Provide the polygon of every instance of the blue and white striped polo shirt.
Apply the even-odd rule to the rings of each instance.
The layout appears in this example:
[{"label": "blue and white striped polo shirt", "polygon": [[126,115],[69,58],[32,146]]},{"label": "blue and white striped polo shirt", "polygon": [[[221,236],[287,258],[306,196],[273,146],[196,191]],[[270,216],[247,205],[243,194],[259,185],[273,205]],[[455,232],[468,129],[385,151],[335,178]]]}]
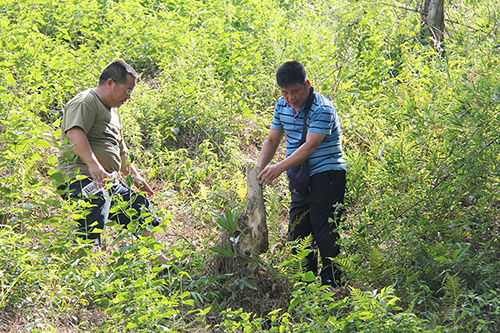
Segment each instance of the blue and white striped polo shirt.
[{"label": "blue and white striped polo shirt", "polygon": [[[308,114],[308,132],[313,132],[326,135],[324,139],[320,144],[317,149],[309,158],[311,169],[311,176],[321,172],[333,170],[346,170],[346,164],[343,155],[341,139],[341,130],[336,108],[333,105],[327,98],[316,92],[316,96]],[[286,149],[287,157],[291,155],[299,146],[302,133],[304,117],[304,107],[303,105],[295,115],[293,108],[285,101],[283,97],[280,97],[277,102],[274,113],[274,117],[271,125],[271,129],[284,129],[286,136]]]}]

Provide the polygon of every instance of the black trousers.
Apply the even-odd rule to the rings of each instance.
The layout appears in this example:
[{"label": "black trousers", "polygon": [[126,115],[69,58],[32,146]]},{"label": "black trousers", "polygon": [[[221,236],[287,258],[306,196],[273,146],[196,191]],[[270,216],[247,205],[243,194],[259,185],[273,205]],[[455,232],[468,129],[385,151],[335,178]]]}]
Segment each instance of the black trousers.
[{"label": "black trousers", "polygon": [[[344,198],[346,186],[346,171],[328,171],[313,175],[310,179],[310,194],[306,196],[302,196],[292,193],[291,198],[289,232],[289,237],[293,240],[300,239],[312,234],[314,243],[319,250],[322,262],[322,267],[320,275],[322,280],[322,284],[329,285],[338,285],[340,282],[340,270],[335,267],[330,258],[337,256],[340,252],[339,245],[335,243],[339,239],[339,235],[336,229],[339,224],[343,209]],[[306,270],[313,271],[316,276],[318,269],[318,258],[317,251],[313,250],[308,256]]]},{"label": "black trousers", "polygon": [[[91,197],[85,198],[82,194],[82,188],[92,182],[92,178],[86,178],[79,180],[75,180],[66,185],[61,185],[57,188],[62,197],[66,200],[73,199],[83,199],[90,204],[86,217],[78,220],[79,226],[77,233],[78,236],[84,239],[92,239],[96,245],[101,244],[101,232],[104,228],[105,224],[108,219],[112,220],[123,226],[128,225],[132,219],[137,219],[141,226],[146,225],[148,220],[152,226],[158,226],[160,223],[152,211],[150,203],[145,197],[137,193],[121,182],[117,182],[106,190],[102,189],[97,193]],[[126,205],[122,206],[116,204],[115,196],[119,196]],[[93,232],[96,228],[99,232]],[[133,216],[130,216],[132,211]]]}]

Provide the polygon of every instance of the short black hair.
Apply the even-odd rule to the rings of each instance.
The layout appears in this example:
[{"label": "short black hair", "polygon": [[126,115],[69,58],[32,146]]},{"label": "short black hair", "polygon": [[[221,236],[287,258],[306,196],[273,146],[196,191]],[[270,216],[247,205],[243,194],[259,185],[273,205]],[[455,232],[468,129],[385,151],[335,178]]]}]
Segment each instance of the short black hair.
[{"label": "short black hair", "polygon": [[307,74],[305,69],[303,65],[297,61],[287,61],[280,66],[277,70],[276,75],[276,80],[279,87],[288,87],[298,83],[306,85],[305,84],[307,80]]},{"label": "short black hair", "polygon": [[131,75],[135,79],[137,79],[138,75],[134,69],[128,64],[124,60],[117,59],[108,64],[101,74],[99,78],[99,85],[105,84],[109,78],[113,79],[116,83],[125,84],[127,81],[127,75]]}]

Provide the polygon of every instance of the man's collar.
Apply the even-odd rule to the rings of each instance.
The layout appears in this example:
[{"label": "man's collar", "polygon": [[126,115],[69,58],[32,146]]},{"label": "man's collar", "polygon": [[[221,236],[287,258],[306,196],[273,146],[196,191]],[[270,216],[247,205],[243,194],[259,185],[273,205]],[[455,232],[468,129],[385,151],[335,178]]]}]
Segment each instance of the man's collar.
[{"label": "man's collar", "polygon": [[100,102],[104,105],[106,109],[111,110],[111,107],[106,104],[101,98],[98,93],[97,94],[96,88],[92,88],[91,91],[96,95]]}]

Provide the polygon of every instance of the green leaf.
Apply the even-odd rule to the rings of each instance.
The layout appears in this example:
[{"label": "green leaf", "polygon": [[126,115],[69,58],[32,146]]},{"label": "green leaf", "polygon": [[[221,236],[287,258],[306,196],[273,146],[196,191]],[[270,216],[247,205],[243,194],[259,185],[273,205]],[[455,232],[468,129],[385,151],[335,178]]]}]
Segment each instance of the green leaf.
[{"label": "green leaf", "polygon": [[63,183],[64,179],[64,177],[62,173],[58,171],[59,172],[56,172],[50,175],[50,177],[56,181],[58,183]]},{"label": "green leaf", "polygon": [[299,298],[294,298],[290,303],[290,305],[288,309],[288,311],[289,311],[294,308],[301,303],[301,299]]},{"label": "green leaf", "polygon": [[236,255],[231,249],[218,247],[211,247],[210,250],[216,253],[229,258],[233,258],[237,256]]},{"label": "green leaf", "polygon": [[128,322],[130,323],[127,323],[126,328],[129,329],[133,329],[137,327],[137,324],[132,322]]},{"label": "green leaf", "polygon": [[38,147],[43,147],[48,148],[52,146],[50,143],[43,139],[39,139],[41,138],[34,140],[33,144]]},{"label": "green leaf", "polygon": [[247,277],[240,279],[241,286],[246,287],[253,290],[257,290],[257,288],[253,281],[252,281]]},{"label": "green leaf", "polygon": [[107,308],[109,307],[109,303],[110,303],[108,298],[98,298],[100,299],[96,299],[95,302],[96,303],[101,307],[103,308]]},{"label": "green leaf", "polygon": [[140,278],[134,283],[134,287],[143,287],[145,283],[143,282],[145,281],[141,278]]},{"label": "green leaf", "polygon": [[313,282],[317,279],[316,278],[313,272],[312,271],[308,271],[305,275],[304,273],[303,281],[306,282]]},{"label": "green leaf", "polygon": [[6,80],[7,85],[12,86],[16,84],[16,81],[12,74],[8,73],[7,72],[4,76],[5,78],[5,82]]},{"label": "green leaf", "polygon": [[439,256],[439,257],[434,258],[434,260],[440,262],[444,262],[449,263],[450,261],[449,259],[443,256]]}]

